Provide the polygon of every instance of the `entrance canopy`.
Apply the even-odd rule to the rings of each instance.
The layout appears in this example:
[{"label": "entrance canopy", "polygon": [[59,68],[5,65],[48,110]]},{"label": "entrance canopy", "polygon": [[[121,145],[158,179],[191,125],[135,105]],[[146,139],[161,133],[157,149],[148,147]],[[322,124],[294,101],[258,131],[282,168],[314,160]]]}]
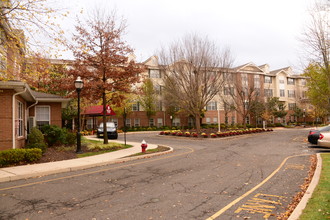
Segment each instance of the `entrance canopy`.
[{"label": "entrance canopy", "polygon": [[[87,107],[83,113],[81,114],[88,116],[103,116],[103,105],[99,105],[95,106],[91,106]],[[111,116],[116,115],[115,113],[109,105],[107,105],[106,108],[106,114],[107,116]]]}]

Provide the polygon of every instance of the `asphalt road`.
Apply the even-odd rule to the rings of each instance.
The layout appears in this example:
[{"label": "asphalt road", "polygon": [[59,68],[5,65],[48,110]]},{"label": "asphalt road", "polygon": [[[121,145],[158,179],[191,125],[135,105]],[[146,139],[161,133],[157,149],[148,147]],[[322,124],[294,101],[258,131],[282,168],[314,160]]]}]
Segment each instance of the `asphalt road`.
[{"label": "asphalt road", "polygon": [[144,139],[149,143],[168,145],[174,147],[174,152],[166,155],[143,159],[80,171],[0,184],[0,219],[109,219],[113,220],[122,219],[128,220],[163,219],[276,219],[276,215],[285,212],[285,208],[300,189],[308,172],[310,163],[309,156],[322,149],[310,148],[304,140],[309,131],[301,129],[287,129],[258,134],[232,137],[224,139],[196,139],[180,137],[159,136],[154,133],[127,134],[127,140],[140,142]]}]

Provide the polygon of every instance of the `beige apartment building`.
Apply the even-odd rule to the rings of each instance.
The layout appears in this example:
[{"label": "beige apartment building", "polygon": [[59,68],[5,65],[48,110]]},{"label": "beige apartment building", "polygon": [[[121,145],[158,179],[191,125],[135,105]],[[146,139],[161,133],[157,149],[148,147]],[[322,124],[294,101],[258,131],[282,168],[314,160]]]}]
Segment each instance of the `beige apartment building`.
[{"label": "beige apartment building", "polygon": [[[272,117],[268,123],[285,123],[298,121],[302,123],[307,118],[298,118],[292,115],[296,107],[298,107],[306,112],[312,107],[309,103],[306,94],[307,89],[306,84],[306,77],[300,75],[294,74],[291,67],[288,67],[276,70],[270,70],[270,66],[266,64],[258,66],[253,63],[249,63],[236,67],[230,69],[221,93],[208,103],[205,109],[205,116],[202,120],[202,124],[218,124],[218,122],[232,124],[241,124],[243,119],[241,115],[237,112],[232,110],[230,111],[226,110],[225,103],[229,100],[225,100],[234,98],[228,94],[231,89],[235,90],[237,83],[231,80],[240,80],[239,84],[242,83],[242,87],[252,87],[258,93],[259,99],[266,101],[268,97],[279,97],[279,100],[284,103],[286,112],[288,112],[286,116],[282,118],[276,118]],[[158,63],[157,57],[153,56],[143,63],[147,68],[142,77],[148,78],[152,79],[156,91],[158,95],[158,113],[148,122],[143,115],[143,110],[141,106],[137,107],[138,103],[133,106],[134,118],[128,119],[130,126],[170,126],[171,121],[173,126],[193,126],[193,119],[185,115],[177,115],[171,120],[166,112],[162,103],[162,89],[164,85],[162,71],[162,67]],[[262,118],[254,118],[252,114],[248,114],[246,120],[246,124],[262,124]],[[130,121],[138,121],[141,123],[133,123]],[[138,117],[144,117],[139,119]]]},{"label": "beige apartment building", "polygon": [[[237,67],[231,68],[227,74],[226,80],[220,94],[215,97],[205,108],[205,113],[201,123],[206,124],[218,124],[218,122],[232,124],[242,124],[243,120],[242,116],[236,111],[226,109],[225,102],[233,98],[229,95],[230,91],[235,89],[240,83],[242,87],[253,88],[257,93],[258,99],[266,101],[268,97],[279,97],[279,100],[285,104],[285,109],[288,113],[284,118],[271,118],[267,123],[287,123],[296,121],[301,122],[307,121],[307,118],[299,118],[292,116],[296,106],[307,112],[311,107],[306,96],[306,77],[299,75],[293,73],[292,69],[288,67],[276,70],[270,70],[270,66],[266,64],[258,66],[253,63],[248,63]],[[158,64],[157,56],[153,56],[142,63],[146,68],[144,72],[140,74],[141,81],[133,87],[139,88],[142,85],[143,79],[150,78],[153,82],[157,98],[156,108],[157,113],[148,120],[146,113],[139,102],[137,97],[126,120],[127,127],[145,127],[152,126],[161,127],[163,126],[190,127],[194,126],[194,119],[184,113],[180,113],[172,117],[166,111],[163,100],[164,76],[164,68]],[[101,121],[101,117],[85,117],[84,128],[89,129],[95,129]],[[108,116],[108,121],[114,121],[120,129],[125,125],[120,114],[115,116]],[[248,124],[262,124],[262,118],[255,118],[252,114],[248,114],[244,121]],[[63,60],[50,60],[55,65],[60,65],[64,64],[69,67],[73,61]],[[234,81],[239,79],[239,83]],[[130,59],[134,59],[133,55]]]}]

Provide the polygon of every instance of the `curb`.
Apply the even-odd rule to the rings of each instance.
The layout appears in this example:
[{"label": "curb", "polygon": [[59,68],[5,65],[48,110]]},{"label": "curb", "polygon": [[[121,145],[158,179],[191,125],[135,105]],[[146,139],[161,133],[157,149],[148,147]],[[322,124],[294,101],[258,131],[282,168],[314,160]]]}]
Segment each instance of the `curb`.
[{"label": "curb", "polygon": [[[166,154],[171,153],[173,152],[173,148],[168,146],[162,145],[161,146],[169,147],[169,150],[160,152],[137,156],[131,156],[133,157],[126,156],[108,161],[104,161],[95,163],[88,163],[72,167],[67,167],[61,168],[45,171],[37,172],[21,175],[16,175],[9,172],[5,172],[10,175],[3,177],[0,176],[0,183],[3,182],[9,182],[24,179],[32,178],[36,178],[48,175],[55,174],[64,173],[66,172],[77,171],[101,166],[126,162],[140,159],[149,158]],[[76,159],[72,159],[70,160],[58,161],[56,162],[62,163],[60,162],[65,163],[65,162],[70,163],[70,161]]]},{"label": "curb", "polygon": [[311,197],[319,181],[321,173],[322,165],[322,159],[319,152],[318,154],[317,152],[317,165],[311,182],[304,195],[292,213],[288,219],[289,220],[298,220],[303,210],[306,206],[308,201]]}]

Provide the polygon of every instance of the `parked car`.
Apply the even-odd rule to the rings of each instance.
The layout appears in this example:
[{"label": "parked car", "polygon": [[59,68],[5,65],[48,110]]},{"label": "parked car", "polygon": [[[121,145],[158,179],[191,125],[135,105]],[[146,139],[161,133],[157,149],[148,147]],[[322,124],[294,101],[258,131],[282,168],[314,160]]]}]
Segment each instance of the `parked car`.
[{"label": "parked car", "polygon": [[308,137],[308,141],[312,144],[317,144],[317,143],[319,139],[321,131],[322,132],[329,132],[330,130],[330,126],[323,126],[325,127],[321,127],[317,129],[314,129],[310,130]]},{"label": "parked car", "polygon": [[317,143],[318,146],[326,147],[330,147],[330,132],[321,132],[319,136],[320,136]]},{"label": "parked car", "polygon": [[[118,137],[117,127],[116,126],[114,122],[108,122],[106,123],[107,129],[107,134],[109,139],[117,139]],[[102,123],[98,126],[97,132],[97,136],[99,139],[102,135],[103,136],[104,129],[103,128],[103,123]]]}]

